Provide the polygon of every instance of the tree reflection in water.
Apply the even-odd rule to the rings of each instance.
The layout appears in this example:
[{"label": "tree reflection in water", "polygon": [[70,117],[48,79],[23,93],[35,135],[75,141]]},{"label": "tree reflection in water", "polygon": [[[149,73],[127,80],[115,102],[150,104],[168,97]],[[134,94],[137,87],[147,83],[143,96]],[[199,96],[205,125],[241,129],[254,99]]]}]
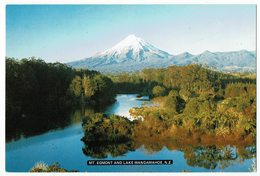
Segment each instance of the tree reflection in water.
[{"label": "tree reflection in water", "polygon": [[129,141],[131,142],[117,143],[98,142],[91,142],[85,143],[85,147],[83,148],[83,152],[84,154],[93,158],[97,158],[100,159],[107,158],[110,154],[112,157],[116,157],[121,156],[125,154],[129,151],[134,151],[135,149],[133,142]]},{"label": "tree reflection in water", "polygon": [[189,166],[205,168],[210,170],[218,168],[223,169],[232,165],[236,163],[240,163],[247,159],[253,158],[256,153],[256,148],[254,144],[241,146],[236,146],[228,145],[224,146],[212,145],[204,145],[200,146],[190,145],[178,143],[178,141],[158,141],[154,142],[136,141],[133,140],[128,142],[122,143],[115,143],[93,142],[85,142],[85,145],[83,149],[84,154],[93,158],[104,159],[110,156],[115,157],[126,155],[125,154],[130,151],[134,151],[142,147],[143,147],[148,154],[158,152],[166,148],[172,151],[178,150],[183,152],[187,163]]},{"label": "tree reflection in water", "polygon": [[229,145],[222,148],[215,146],[217,145],[213,145],[211,146],[195,147],[188,151],[184,152],[187,163],[191,166],[203,167],[207,169],[214,169],[218,166],[222,166],[222,168],[224,168],[232,164],[238,157],[235,148],[234,148],[230,146]]},{"label": "tree reflection in water", "polygon": [[[255,146],[246,147],[246,146],[241,147],[241,146],[237,148],[230,145],[225,146],[223,147],[219,147],[215,145],[210,145],[212,146],[195,147],[190,150],[184,152],[187,163],[191,166],[203,167],[209,169],[214,169],[217,167],[223,169],[233,164],[238,163],[250,158],[254,157],[255,153],[256,153]],[[245,150],[244,154],[239,154],[238,150]]]}]

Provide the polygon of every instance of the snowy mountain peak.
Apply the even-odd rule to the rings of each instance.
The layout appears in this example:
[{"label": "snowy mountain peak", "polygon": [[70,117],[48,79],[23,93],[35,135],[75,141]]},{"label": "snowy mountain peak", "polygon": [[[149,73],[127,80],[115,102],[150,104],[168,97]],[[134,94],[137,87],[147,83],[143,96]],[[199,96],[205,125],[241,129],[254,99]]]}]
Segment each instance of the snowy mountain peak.
[{"label": "snowy mountain peak", "polygon": [[138,37],[133,34],[132,34],[128,36],[121,42],[130,43],[128,44],[132,43],[135,43],[143,41],[144,40]]},{"label": "snowy mountain peak", "polygon": [[94,56],[93,57],[105,58],[109,58],[107,62],[123,62],[127,60],[140,61],[146,60],[146,59],[167,58],[171,56],[171,55],[166,52],[162,51],[150,44],[144,40],[132,34],[128,36],[117,44],[111,48],[104,51],[105,52],[98,53]]},{"label": "snowy mountain peak", "polygon": [[109,50],[109,51],[114,50],[131,49],[136,49],[134,50],[142,49],[142,46],[148,45],[147,44],[143,39],[139,38],[132,34],[132,35],[127,36],[125,39],[120,42],[110,49]]}]

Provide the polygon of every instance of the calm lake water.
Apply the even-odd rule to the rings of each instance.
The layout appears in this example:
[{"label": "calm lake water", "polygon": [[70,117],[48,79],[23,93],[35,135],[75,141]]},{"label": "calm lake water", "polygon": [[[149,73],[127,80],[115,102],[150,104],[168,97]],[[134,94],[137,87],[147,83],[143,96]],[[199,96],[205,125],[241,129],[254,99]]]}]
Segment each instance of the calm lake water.
[{"label": "calm lake water", "polygon": [[[175,149],[169,145],[160,144],[159,142],[147,145],[127,144],[112,145],[106,147],[105,150],[99,146],[87,146],[80,140],[84,135],[82,130],[80,113],[76,112],[72,117],[71,124],[65,128],[50,131],[43,134],[27,138],[23,138],[6,144],[6,171],[11,172],[27,172],[37,162],[43,162],[48,164],[52,164],[58,162],[60,166],[69,170],[77,170],[81,172],[130,172],[146,171],[167,172],[179,172],[183,171],[202,172],[248,172],[254,160],[255,146],[250,146],[239,148],[228,145],[223,147],[212,146],[182,147]],[[137,98],[137,94],[121,94],[116,97],[117,101],[106,109],[104,113],[121,115],[130,118],[129,109],[133,107],[139,107],[144,103],[149,103],[148,97]],[[124,165],[116,166],[87,166],[87,160],[96,159],[97,156],[105,156],[107,160],[150,160],[169,159],[173,160],[173,165],[135,165],[128,166]]]}]

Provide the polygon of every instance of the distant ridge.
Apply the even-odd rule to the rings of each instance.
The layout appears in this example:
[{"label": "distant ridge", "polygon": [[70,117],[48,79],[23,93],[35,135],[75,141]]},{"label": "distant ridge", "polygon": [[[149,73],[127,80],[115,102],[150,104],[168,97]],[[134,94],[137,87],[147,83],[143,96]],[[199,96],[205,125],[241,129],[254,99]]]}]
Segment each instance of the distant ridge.
[{"label": "distant ridge", "polygon": [[163,68],[172,65],[176,65],[178,66],[192,64],[201,64],[213,68],[217,70],[228,72],[256,72],[256,55],[255,51],[249,51],[245,50],[226,52],[214,52],[206,51],[202,53],[197,55],[193,55],[187,52],[177,55],[172,55],[166,52],[155,47],[144,40],[134,35],[129,35],[123,40],[111,48],[104,51],[98,53],[91,57],[82,60],[74,61],[67,64],[71,66],[77,68],[87,68],[93,70],[97,70],[103,72],[129,72],[141,70],[145,68]]}]

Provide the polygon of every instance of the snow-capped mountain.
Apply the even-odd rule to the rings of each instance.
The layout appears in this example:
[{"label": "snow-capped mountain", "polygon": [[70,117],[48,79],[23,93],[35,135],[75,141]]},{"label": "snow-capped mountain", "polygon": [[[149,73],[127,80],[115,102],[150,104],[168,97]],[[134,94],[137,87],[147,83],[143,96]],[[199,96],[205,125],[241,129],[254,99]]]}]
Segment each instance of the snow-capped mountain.
[{"label": "snow-capped mountain", "polygon": [[[130,63],[135,64],[133,63],[147,62],[159,60],[172,57],[172,55],[168,54],[168,53],[158,49],[152,45],[148,43],[142,39],[137,37],[134,35],[129,35],[129,36],[111,48],[106,50],[102,52],[100,52],[93,56],[82,60],[70,63],[68,64],[74,67],[81,67],[100,70],[102,71],[106,67],[113,65],[123,64]],[[111,68],[108,68],[108,72],[109,70]]]},{"label": "snow-capped mountain", "polygon": [[137,37],[134,35],[129,35],[129,36],[110,49],[109,49],[94,56],[95,57],[104,57],[119,63],[119,62],[132,61],[143,61],[148,59],[167,58],[172,57],[168,53],[161,50],[148,43],[142,39]]},{"label": "snow-capped mountain", "polygon": [[159,68],[166,67],[172,65],[186,65],[195,63],[205,65],[212,68],[223,71],[245,71],[256,72],[256,55],[254,51],[249,51],[245,50],[229,52],[214,52],[206,51],[198,55],[193,55],[187,52],[177,55],[172,55],[155,47],[142,39],[137,37],[134,35],[130,35],[111,48],[104,51],[100,52],[89,58],[73,62],[68,63],[68,65],[78,68],[86,68],[103,72],[129,72],[134,71],[141,70],[145,68]]}]

